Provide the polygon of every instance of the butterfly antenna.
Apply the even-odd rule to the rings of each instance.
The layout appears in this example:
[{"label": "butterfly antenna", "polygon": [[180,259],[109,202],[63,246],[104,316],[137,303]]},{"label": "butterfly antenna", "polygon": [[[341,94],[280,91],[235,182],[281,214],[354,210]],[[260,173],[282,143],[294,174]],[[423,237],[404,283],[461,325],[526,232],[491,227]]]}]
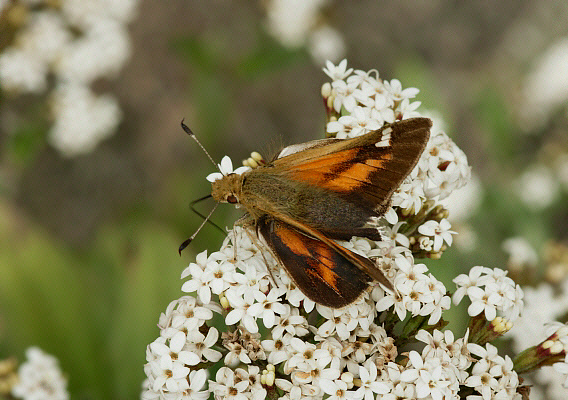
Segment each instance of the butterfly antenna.
[{"label": "butterfly antenna", "polygon": [[188,126],[184,124],[184,120],[182,118],[181,125],[182,129],[191,137],[194,139],[204,152],[213,164],[218,168],[217,164],[210,155],[204,147],[199,141],[195,135]]},{"label": "butterfly antenna", "polygon": [[195,206],[198,203],[202,201],[212,197],[211,193],[208,195],[193,201],[190,203],[190,207],[192,211],[204,220],[205,220],[219,230],[224,234],[226,234],[226,231],[224,230],[218,225],[209,219],[196,209]]},{"label": "butterfly antenna", "polygon": [[207,222],[217,207],[219,203],[216,203],[215,205],[206,218],[201,224],[193,235],[184,241],[180,246],[178,250],[178,251],[181,257],[181,252],[187,247]]}]

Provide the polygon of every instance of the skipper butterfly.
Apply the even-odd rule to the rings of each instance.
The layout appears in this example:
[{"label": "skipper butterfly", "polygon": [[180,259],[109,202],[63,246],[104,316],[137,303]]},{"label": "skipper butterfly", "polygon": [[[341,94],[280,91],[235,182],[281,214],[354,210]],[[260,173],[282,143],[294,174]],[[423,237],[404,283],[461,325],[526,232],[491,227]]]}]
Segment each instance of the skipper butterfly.
[{"label": "skipper butterfly", "polygon": [[[364,237],[374,241],[382,239],[375,221],[387,211],[393,193],[415,167],[428,141],[432,121],[426,118],[412,118],[387,125],[380,129],[352,139],[323,139],[287,147],[272,161],[241,174],[233,173],[221,176],[212,183],[211,195],[217,202],[241,205],[246,211],[246,215],[236,223],[262,237],[298,288],[314,302],[334,308],[344,307],[357,299],[368,287],[371,281],[377,281],[392,291],[393,285],[373,261],[338,244],[335,240],[349,240],[352,236]],[[180,251],[189,243],[189,239],[180,246]],[[192,132],[181,122],[185,131]]]}]

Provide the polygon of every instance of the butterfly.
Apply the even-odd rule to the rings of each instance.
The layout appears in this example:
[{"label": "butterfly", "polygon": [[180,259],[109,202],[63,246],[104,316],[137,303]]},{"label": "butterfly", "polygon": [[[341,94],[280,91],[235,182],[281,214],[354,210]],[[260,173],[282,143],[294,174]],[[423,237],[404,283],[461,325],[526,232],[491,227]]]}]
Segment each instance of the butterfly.
[{"label": "butterfly", "polygon": [[382,239],[376,221],[389,209],[392,195],[416,165],[428,141],[432,122],[426,118],[413,118],[396,122],[358,137],[347,139],[332,138],[317,140],[284,148],[273,161],[241,173],[217,174],[219,178],[212,182],[211,195],[216,202],[236,204],[245,209],[246,213],[237,223],[265,240],[276,259],[284,268],[296,286],[310,299],[317,303],[334,308],[341,308],[353,302],[363,294],[374,280],[393,291],[392,284],[375,262],[340,245],[336,240],[348,240],[357,235],[375,241]]}]

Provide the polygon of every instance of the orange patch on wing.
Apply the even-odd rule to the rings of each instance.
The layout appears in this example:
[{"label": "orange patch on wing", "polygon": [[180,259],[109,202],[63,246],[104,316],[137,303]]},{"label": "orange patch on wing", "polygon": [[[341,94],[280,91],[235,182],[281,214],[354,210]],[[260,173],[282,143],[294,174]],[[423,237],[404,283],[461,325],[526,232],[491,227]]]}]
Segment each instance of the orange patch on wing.
[{"label": "orange patch on wing", "polygon": [[[290,250],[296,255],[306,258],[306,272],[319,280],[324,280],[330,286],[335,288],[337,276],[333,270],[332,254],[332,250],[320,242],[310,238],[310,242],[304,240],[299,233],[295,231],[282,226],[278,224],[275,233]],[[318,255],[315,259],[309,249],[312,245],[311,241],[318,247],[317,251]]]},{"label": "orange patch on wing", "polygon": [[372,173],[376,172],[377,169],[382,167],[387,158],[383,159],[367,159],[364,164],[360,163],[355,164],[348,169],[342,172],[335,178],[324,183],[323,186],[330,189],[338,191],[352,191],[365,183],[372,183],[370,177]]},{"label": "orange patch on wing", "polygon": [[385,161],[391,160],[392,158],[392,153],[385,153],[381,158],[373,159],[367,159],[364,163],[368,165],[377,168],[382,168]]},{"label": "orange patch on wing", "polygon": [[355,157],[357,153],[357,149],[351,149],[324,156],[318,157],[310,161],[301,164],[295,167],[291,171],[291,178],[300,181],[306,181],[315,184],[320,184],[326,181],[325,173],[330,172],[338,165],[348,162]]},{"label": "orange patch on wing", "polygon": [[343,171],[335,178],[323,183],[323,186],[329,189],[337,191],[351,191],[362,185],[364,182],[368,181],[368,178],[373,169],[365,164],[356,164],[344,171]]},{"label": "orange patch on wing", "polygon": [[288,248],[295,254],[299,256],[310,257],[311,255],[305,243],[302,239],[297,232],[292,231],[278,224],[277,223],[275,233]]},{"label": "orange patch on wing", "polygon": [[381,158],[367,159],[363,163],[359,162],[353,164],[348,168],[340,172],[334,177],[330,179],[328,174],[334,170],[339,165],[343,164],[348,165],[353,158],[357,156],[358,150],[355,148],[319,157],[295,167],[291,171],[291,178],[298,181],[307,182],[314,185],[336,191],[340,191],[347,192],[352,191],[366,183],[371,183],[370,178],[371,174],[377,170],[383,168],[384,164],[392,158],[392,153],[384,153]]},{"label": "orange patch on wing", "polygon": [[333,270],[333,265],[327,265],[326,261],[330,260],[332,256],[331,253],[331,249],[328,247],[320,247],[320,253],[324,253],[320,259],[318,259],[319,263],[316,267],[321,278],[330,286],[335,287],[336,285],[337,274]]}]

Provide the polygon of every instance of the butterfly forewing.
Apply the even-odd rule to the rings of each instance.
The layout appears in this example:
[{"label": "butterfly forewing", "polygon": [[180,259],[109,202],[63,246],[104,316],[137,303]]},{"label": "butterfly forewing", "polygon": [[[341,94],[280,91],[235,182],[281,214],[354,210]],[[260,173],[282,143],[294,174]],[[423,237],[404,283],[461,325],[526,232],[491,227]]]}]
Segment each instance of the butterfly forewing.
[{"label": "butterfly forewing", "polygon": [[380,130],[355,138],[331,143],[326,146],[306,150],[278,160],[274,164],[282,169],[284,174],[291,179],[329,191],[363,207],[380,208],[380,212],[384,212],[392,194],[417,163],[428,139],[431,122],[428,118],[414,118],[398,122]]}]

